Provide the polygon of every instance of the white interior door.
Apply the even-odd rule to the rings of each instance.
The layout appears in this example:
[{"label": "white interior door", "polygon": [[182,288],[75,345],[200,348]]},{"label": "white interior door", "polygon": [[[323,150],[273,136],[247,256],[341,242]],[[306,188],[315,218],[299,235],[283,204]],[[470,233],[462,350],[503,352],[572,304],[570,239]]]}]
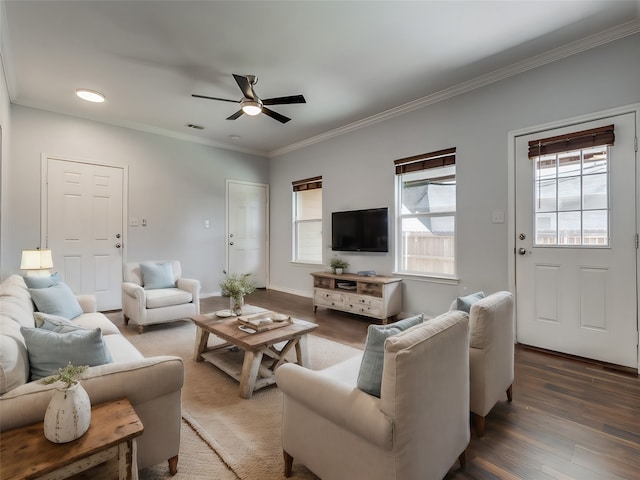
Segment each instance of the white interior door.
[{"label": "white interior door", "polygon": [[122,258],[123,232],[123,194],[124,172],[121,168],[59,159],[47,158],[47,220],[46,224],[47,244],[52,251],[55,269],[75,293],[92,293],[96,295],[99,310],[121,309]]},{"label": "white interior door", "polygon": [[267,284],[268,260],[268,185],[227,180],[227,244],[228,272],[241,274],[250,273],[257,287],[264,288]]},{"label": "white interior door", "polygon": [[[634,368],[638,366],[638,337],[636,269],[636,178],[634,141],[636,134],[635,112],[577,125],[515,137],[516,208],[515,213],[515,256],[517,307],[517,339],[520,343]],[[528,159],[528,141],[604,126],[614,124],[615,144],[597,151],[585,149],[578,155],[558,155],[555,160],[544,157]]]}]

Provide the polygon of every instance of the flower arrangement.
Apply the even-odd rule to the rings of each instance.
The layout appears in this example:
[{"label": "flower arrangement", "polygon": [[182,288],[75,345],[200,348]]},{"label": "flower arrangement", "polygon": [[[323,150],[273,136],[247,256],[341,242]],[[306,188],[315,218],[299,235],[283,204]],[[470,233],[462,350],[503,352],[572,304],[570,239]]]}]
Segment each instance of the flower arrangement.
[{"label": "flower arrangement", "polygon": [[222,295],[234,298],[244,296],[252,293],[255,289],[255,285],[251,279],[249,278],[251,274],[226,274],[224,279],[220,282],[219,286],[220,286]]},{"label": "flower arrangement", "polygon": [[241,315],[243,310],[244,300],[244,296],[251,293],[255,290],[255,286],[250,278],[250,274],[225,274],[225,278],[220,283],[221,291],[222,295],[230,297],[230,310],[236,315]]},{"label": "flower arrangement", "polygon": [[336,270],[339,269],[345,270],[349,267],[349,263],[345,260],[341,258],[338,255],[334,255],[330,260],[330,266],[334,273],[336,273]]},{"label": "flower arrangement", "polygon": [[59,381],[64,383],[66,388],[70,388],[79,381],[84,373],[88,369],[88,365],[80,366],[73,366],[70,362],[68,365],[58,370],[58,374],[52,375],[41,380],[43,384],[51,384]]}]

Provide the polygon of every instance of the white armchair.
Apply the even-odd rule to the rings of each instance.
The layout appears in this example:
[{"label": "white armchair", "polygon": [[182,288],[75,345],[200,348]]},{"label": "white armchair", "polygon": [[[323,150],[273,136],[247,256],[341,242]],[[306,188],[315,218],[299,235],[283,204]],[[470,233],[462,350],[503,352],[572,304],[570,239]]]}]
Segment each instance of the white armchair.
[{"label": "white armchair", "polygon": [[294,458],[324,480],[358,479],[377,480],[441,480],[458,460],[464,465],[464,454],[470,438],[469,415],[469,337],[468,314],[460,311],[452,311],[385,339],[380,399],[356,388],[362,355],[321,371],[312,371],[294,364],[285,364],[276,371],[276,381],[284,395],[282,438],[286,477],[291,476]]},{"label": "white armchair", "polygon": [[[484,435],[485,427],[485,418],[498,401],[512,401],[512,386],[514,378],[514,336],[513,293],[506,291],[499,291],[477,301],[471,305],[469,313],[470,333],[470,350],[469,354],[470,368],[470,408],[476,431],[479,437]],[[450,308],[455,309],[457,303],[455,299]]]},{"label": "white armchair", "polygon": [[[167,261],[135,262],[126,264],[124,271],[124,281],[122,285],[122,304],[123,314],[125,325],[130,321],[138,326],[139,333],[143,333],[144,327],[151,324],[165,323],[194,316],[200,314],[200,280],[182,278],[181,264],[178,260]],[[160,271],[160,275],[156,274],[151,279],[152,273]],[[145,273],[147,273],[147,280],[145,286]]]}]

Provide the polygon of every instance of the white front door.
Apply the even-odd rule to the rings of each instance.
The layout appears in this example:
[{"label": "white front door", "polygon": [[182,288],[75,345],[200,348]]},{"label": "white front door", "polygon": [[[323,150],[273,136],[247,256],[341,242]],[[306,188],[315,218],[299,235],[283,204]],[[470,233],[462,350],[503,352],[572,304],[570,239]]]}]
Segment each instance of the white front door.
[{"label": "white front door", "polygon": [[[636,175],[634,141],[636,134],[636,114],[632,112],[577,125],[515,137],[515,172],[516,176],[515,245],[517,342],[525,344],[633,368],[638,367],[637,346],[638,340],[636,266]],[[569,153],[528,158],[528,141],[606,126],[614,124],[615,145],[584,149]]]},{"label": "white front door", "polygon": [[54,268],[75,293],[94,293],[97,297],[99,310],[121,309],[123,210],[124,173],[122,168],[47,157],[46,163],[48,187],[45,206],[47,212],[45,229],[48,247],[52,250]]},{"label": "white front door", "polygon": [[227,180],[227,243],[228,273],[251,274],[251,278],[259,289],[267,286],[268,252],[268,185]]}]

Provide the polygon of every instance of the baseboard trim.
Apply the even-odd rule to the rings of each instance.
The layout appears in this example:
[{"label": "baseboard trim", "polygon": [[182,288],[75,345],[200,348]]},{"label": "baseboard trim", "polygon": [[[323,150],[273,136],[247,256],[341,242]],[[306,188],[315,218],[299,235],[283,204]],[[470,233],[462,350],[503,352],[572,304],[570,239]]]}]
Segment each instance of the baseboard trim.
[{"label": "baseboard trim", "polygon": [[313,298],[313,294],[311,292],[303,291],[275,285],[270,285],[269,284],[268,289],[291,294],[303,297],[309,298]]}]

